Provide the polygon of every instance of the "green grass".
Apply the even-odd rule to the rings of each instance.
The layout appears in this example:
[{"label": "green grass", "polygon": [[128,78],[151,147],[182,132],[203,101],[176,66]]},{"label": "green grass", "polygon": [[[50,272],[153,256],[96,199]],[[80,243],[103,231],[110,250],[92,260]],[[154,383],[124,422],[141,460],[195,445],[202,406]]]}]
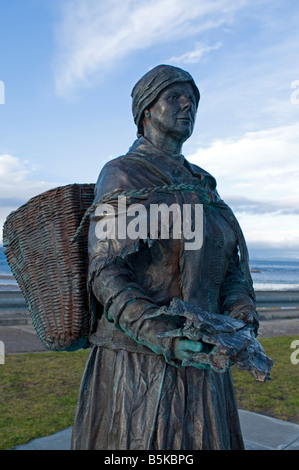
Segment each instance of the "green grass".
[{"label": "green grass", "polygon": [[293,340],[299,337],[287,336],[286,337],[264,338],[259,339],[267,355],[275,361],[271,373],[271,380],[264,383],[259,383],[255,381],[250,373],[242,371],[232,368],[233,377],[235,385],[238,407],[242,409],[259,413],[269,416],[299,424],[299,364],[292,364],[290,359],[291,353],[295,351],[290,347]]},{"label": "green grass", "polygon": [[49,435],[72,425],[80,382],[88,354],[87,349],[74,352],[55,352],[18,354],[6,356],[4,365],[0,365],[0,450],[13,448],[34,438]]},{"label": "green grass", "polygon": [[[38,437],[49,435],[65,428],[72,426],[80,382],[88,354],[87,350],[74,352],[57,352],[14,354],[6,356],[4,365],[0,365],[0,450],[9,449]],[[267,355],[274,359],[274,366],[271,373],[272,380],[265,383],[257,383],[249,372],[232,369],[237,399],[239,408],[260,413],[299,424],[299,364],[295,365],[291,363],[290,356],[293,351],[290,347],[292,341],[299,338],[293,337],[280,337],[259,339]]]}]

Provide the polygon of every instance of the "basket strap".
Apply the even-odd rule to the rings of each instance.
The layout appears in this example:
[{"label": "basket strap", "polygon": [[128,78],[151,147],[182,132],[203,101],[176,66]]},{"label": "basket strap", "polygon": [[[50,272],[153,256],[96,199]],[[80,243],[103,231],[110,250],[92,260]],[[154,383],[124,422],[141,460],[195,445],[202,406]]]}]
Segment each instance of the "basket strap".
[{"label": "basket strap", "polygon": [[170,194],[181,191],[186,192],[198,192],[201,198],[201,203],[205,206],[211,204],[211,202],[208,196],[206,189],[201,184],[181,183],[180,184],[166,185],[161,186],[145,187],[138,189],[132,189],[123,191],[119,191],[111,193],[105,196],[98,201],[93,203],[85,212],[79,226],[76,231],[74,235],[70,240],[70,243],[74,243],[80,234],[87,220],[97,207],[102,204],[110,202],[120,197],[141,197],[151,193],[159,194],[162,193],[170,193]]}]

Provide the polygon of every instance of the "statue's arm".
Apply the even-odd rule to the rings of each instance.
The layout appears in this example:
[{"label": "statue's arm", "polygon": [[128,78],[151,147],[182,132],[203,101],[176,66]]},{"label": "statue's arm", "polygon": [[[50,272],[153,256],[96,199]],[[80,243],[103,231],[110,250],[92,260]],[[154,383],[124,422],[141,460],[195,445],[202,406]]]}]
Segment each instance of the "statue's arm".
[{"label": "statue's arm", "polygon": [[[94,278],[92,285],[93,292],[97,299],[104,306],[104,313],[108,321],[113,322],[117,328],[124,332],[137,342],[146,346],[152,350],[158,355],[163,355],[167,362],[177,367],[181,366],[183,360],[187,358],[190,354],[198,353],[202,350],[202,346],[200,342],[192,341],[185,338],[161,335],[177,328],[176,317],[165,315],[164,311],[150,299],[142,289],[135,281],[134,273],[124,260],[118,260],[101,270]],[[206,366],[202,367],[198,363],[196,368],[209,368]]]},{"label": "statue's arm", "polygon": [[256,308],[254,292],[249,282],[242,271],[240,266],[240,262],[237,249],[232,254],[226,274],[220,290],[221,313],[228,315],[237,319],[240,319],[253,325],[256,332],[257,332],[259,324],[258,315]]}]

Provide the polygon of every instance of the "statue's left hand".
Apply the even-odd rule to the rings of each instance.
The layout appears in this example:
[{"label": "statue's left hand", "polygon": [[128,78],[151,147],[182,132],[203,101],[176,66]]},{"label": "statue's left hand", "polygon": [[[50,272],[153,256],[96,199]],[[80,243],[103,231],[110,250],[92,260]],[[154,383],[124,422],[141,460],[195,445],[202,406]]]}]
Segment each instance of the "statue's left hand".
[{"label": "statue's left hand", "polygon": [[256,311],[256,310],[251,309],[253,310],[241,310],[236,314],[231,314],[230,316],[238,320],[241,320],[248,325],[252,326],[254,331],[255,335],[257,335],[257,333],[259,325],[258,315]]}]

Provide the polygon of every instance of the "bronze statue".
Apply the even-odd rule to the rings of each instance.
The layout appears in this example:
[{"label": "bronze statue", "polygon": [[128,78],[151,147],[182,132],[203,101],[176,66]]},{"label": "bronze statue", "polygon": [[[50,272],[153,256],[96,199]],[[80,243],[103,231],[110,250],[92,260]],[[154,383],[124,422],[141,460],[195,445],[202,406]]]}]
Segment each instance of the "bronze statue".
[{"label": "bronze statue", "polygon": [[[235,216],[218,194],[214,177],[204,170],[188,162],[182,154],[182,145],[192,134],[200,96],[197,86],[188,72],[172,66],[160,65],[143,76],[132,90],[134,120],[138,130],[138,138],[126,154],[107,163],[101,171],[95,189],[94,210],[91,215],[89,229],[89,272],[88,283],[92,317],[91,348],[79,394],[72,439],[72,449],[160,450],[244,449],[230,369],[235,352],[229,357],[224,349],[226,334],[242,331],[244,326],[257,335],[258,321],[245,241]],[[153,235],[148,223],[150,209],[160,204],[173,205],[176,210],[197,206],[202,208],[202,239],[199,247],[186,249],[187,235],[163,237],[161,225]],[[134,229],[128,232],[128,221],[134,221],[134,209],[146,208],[139,224],[145,224],[141,231],[135,222]],[[124,202],[132,211],[125,220],[119,204]],[[173,213],[168,229],[173,236],[175,217]],[[219,341],[210,341],[217,331],[219,325]],[[195,233],[193,209],[191,229]],[[110,209],[112,217],[104,219]],[[102,236],[106,223],[106,238]]]}]

